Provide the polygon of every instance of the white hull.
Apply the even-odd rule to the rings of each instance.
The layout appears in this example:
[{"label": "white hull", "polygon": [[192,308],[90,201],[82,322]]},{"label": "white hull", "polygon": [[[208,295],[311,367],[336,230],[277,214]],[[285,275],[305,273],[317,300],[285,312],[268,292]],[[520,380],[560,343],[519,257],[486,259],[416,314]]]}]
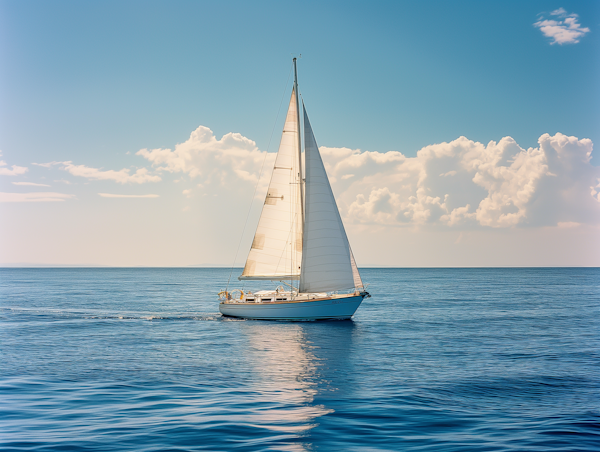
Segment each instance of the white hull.
[{"label": "white hull", "polygon": [[219,310],[223,315],[228,316],[248,319],[265,320],[302,320],[347,319],[351,318],[360,305],[364,297],[363,295],[349,294],[351,295],[336,295],[322,299],[297,301],[261,303],[223,302],[219,303]]}]

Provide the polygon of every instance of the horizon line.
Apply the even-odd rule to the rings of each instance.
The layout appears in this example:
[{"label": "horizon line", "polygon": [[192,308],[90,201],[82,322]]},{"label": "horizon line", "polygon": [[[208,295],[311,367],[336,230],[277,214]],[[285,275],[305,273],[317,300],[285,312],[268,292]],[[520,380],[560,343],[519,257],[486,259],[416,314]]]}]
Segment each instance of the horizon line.
[{"label": "horizon line", "polygon": [[[116,269],[181,269],[204,268],[243,269],[243,266],[231,266],[215,264],[204,264],[180,266],[155,266],[129,265],[125,266],[113,265],[89,264],[43,264],[21,263],[17,264],[5,263],[1,263],[0,269],[14,269],[55,268],[82,268],[91,269],[95,268]],[[540,266],[524,265],[499,265],[471,266],[467,265],[461,266],[411,266],[379,265],[372,264],[370,265],[358,266],[359,269],[379,268],[402,269],[455,269],[496,268],[600,268],[598,265],[544,265]]]}]

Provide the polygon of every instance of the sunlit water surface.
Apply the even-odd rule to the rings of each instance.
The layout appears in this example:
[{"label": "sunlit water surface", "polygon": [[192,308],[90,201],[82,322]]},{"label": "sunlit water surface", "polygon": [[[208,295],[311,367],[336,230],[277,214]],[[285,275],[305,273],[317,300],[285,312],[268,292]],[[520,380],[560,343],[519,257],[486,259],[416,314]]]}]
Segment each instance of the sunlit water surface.
[{"label": "sunlit water surface", "polygon": [[0,328],[1,350],[0,409],[0,448],[5,451],[157,451],[218,450],[335,451],[600,451],[600,269],[366,269],[361,272],[373,296],[362,304],[352,321],[310,322],[245,321],[222,318],[215,297],[229,277],[229,269],[0,269]]}]

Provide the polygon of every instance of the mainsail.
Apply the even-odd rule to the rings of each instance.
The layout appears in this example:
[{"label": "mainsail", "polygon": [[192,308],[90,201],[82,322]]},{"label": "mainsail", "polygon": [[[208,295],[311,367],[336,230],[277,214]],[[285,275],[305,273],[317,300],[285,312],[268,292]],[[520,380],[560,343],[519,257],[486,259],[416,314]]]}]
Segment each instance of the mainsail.
[{"label": "mainsail", "polygon": [[304,113],[305,164],[306,179],[305,184],[305,216],[302,261],[302,270],[300,279],[299,292],[303,293],[312,292],[324,292],[349,289],[363,286],[359,275],[333,193],[312,130],[306,110],[303,105]]},{"label": "mainsail", "polygon": [[238,279],[267,280],[283,281],[282,280],[299,280],[302,257],[302,204],[301,181],[298,110],[296,93],[293,89],[279,148],[267,194],[253,242],[242,274]]}]

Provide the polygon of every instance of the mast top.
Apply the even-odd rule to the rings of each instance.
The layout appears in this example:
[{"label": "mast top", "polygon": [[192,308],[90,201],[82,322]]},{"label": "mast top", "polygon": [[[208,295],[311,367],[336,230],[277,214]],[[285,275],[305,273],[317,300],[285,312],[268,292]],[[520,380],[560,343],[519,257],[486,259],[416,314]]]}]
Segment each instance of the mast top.
[{"label": "mast top", "polygon": [[297,81],[297,61],[296,57],[293,58],[294,74],[294,86],[296,89],[296,98],[297,96],[297,88],[298,84]]}]

